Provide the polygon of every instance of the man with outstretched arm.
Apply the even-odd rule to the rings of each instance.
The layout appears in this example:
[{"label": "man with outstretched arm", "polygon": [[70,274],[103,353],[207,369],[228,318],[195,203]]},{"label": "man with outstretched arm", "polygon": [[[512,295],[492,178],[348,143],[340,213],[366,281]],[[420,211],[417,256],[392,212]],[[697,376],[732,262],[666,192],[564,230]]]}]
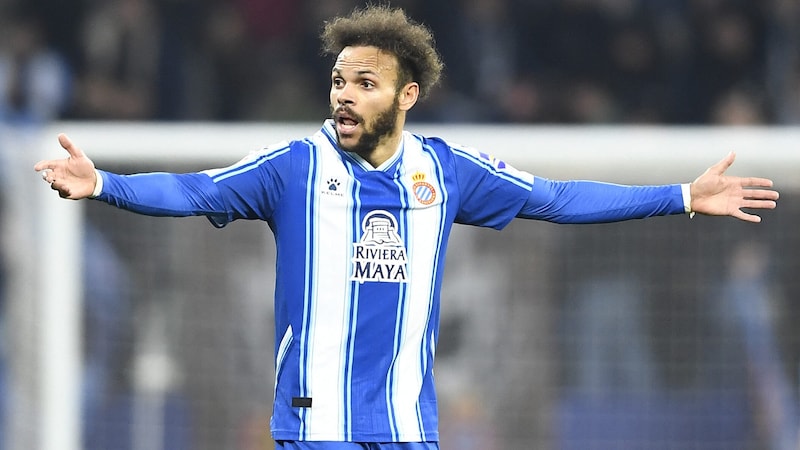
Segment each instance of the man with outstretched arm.
[{"label": "man with outstretched arm", "polygon": [[275,398],[270,426],[277,448],[305,450],[411,450],[438,449],[438,417],[432,367],[439,332],[440,296],[448,236],[454,223],[501,229],[516,217],[562,223],[602,223],[676,214],[728,216],[755,223],[762,218],[742,209],[773,209],[779,196],[769,179],[725,175],[736,156],[730,153],[690,183],[652,186],[629,186],[589,181],[557,181],[529,174],[478,150],[404,130],[407,112],[437,84],[443,67],[429,29],[409,19],[402,10],[372,5],[326,23],[322,36],[324,50],[336,58],[331,71],[330,116],[312,136],[266,146],[228,167],[183,174],[168,173],[116,174],[101,170],[63,133],[57,139],[69,156],[65,159],[38,162],[34,167],[61,197],[76,200],[90,198],[141,214],[176,217],[205,215],[217,228],[237,219],[263,219],[274,233],[277,252],[275,303]]}]

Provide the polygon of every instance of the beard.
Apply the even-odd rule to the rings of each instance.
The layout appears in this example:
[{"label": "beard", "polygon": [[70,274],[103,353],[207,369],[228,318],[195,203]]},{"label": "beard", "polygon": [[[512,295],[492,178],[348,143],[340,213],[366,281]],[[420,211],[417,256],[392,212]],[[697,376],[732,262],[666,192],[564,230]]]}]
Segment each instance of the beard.
[{"label": "beard", "polygon": [[[390,135],[394,132],[399,112],[399,100],[396,96],[394,101],[388,108],[383,111],[379,112],[372,123],[368,124],[364,121],[363,117],[354,113],[345,106],[341,108],[358,121],[363,128],[362,134],[356,143],[349,148],[343,145],[337,130],[337,143],[339,147],[347,151],[362,155],[367,155],[375,149],[383,138]],[[335,112],[332,107],[332,117]]]}]

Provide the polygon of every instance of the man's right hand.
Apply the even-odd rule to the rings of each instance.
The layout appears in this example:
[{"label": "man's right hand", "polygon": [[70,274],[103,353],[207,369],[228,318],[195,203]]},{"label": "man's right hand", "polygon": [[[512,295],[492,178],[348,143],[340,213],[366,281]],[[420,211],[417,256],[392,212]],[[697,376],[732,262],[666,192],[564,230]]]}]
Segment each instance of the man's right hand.
[{"label": "man's right hand", "polygon": [[33,169],[41,173],[44,180],[50,184],[52,189],[57,191],[62,198],[77,199],[87,198],[91,196],[97,183],[97,174],[94,164],[64,133],[58,135],[59,144],[70,154],[68,158],[56,160],[45,160],[38,162]]}]

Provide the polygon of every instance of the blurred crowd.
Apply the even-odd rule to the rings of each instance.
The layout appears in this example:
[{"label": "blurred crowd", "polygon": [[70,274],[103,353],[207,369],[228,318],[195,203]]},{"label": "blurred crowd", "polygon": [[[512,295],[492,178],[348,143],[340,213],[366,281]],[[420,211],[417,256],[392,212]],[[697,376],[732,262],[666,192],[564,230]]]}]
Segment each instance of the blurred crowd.
[{"label": "blurred crowd", "polygon": [[[445,122],[727,124],[800,124],[800,0],[396,0],[390,4],[406,9],[410,16],[432,28],[446,65],[444,84],[413,112],[410,120]],[[320,56],[318,35],[324,20],[364,4],[351,0],[0,0],[0,118],[12,121],[61,119],[258,121],[265,120],[318,120],[328,114],[327,97],[331,60]]]}]

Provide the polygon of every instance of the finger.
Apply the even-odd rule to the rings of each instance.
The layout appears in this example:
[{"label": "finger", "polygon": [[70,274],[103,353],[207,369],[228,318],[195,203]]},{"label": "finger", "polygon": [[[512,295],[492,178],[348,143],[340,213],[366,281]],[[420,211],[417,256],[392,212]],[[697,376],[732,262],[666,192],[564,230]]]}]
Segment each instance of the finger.
[{"label": "finger", "polygon": [[34,170],[38,172],[45,170],[52,170],[54,167],[53,162],[48,160],[44,160],[37,162],[34,166]]},{"label": "finger", "polygon": [[85,156],[81,149],[74,144],[64,133],[60,133],[58,136],[59,143],[72,157],[77,158]]},{"label": "finger", "polygon": [[53,181],[50,186],[52,190],[57,191],[58,193],[61,198],[69,198],[70,194],[70,189],[63,184],[64,183],[57,182]]},{"label": "finger", "polygon": [[756,177],[745,177],[741,179],[741,185],[744,187],[773,187],[773,181],[769,179]]},{"label": "finger", "polygon": [[775,201],[767,200],[744,200],[742,203],[742,207],[746,208],[757,209],[774,209],[777,207],[777,203]]},{"label": "finger", "polygon": [[727,169],[732,165],[735,159],[735,153],[731,151],[728,155],[709,169],[710,172],[720,175],[724,174]]},{"label": "finger", "polygon": [[745,211],[737,210],[733,212],[733,217],[737,218],[744,221],[754,223],[761,223],[761,217],[757,215],[745,213]]},{"label": "finger", "polygon": [[747,199],[770,200],[779,200],[779,194],[777,191],[756,189],[746,189],[743,193],[743,197]]}]

